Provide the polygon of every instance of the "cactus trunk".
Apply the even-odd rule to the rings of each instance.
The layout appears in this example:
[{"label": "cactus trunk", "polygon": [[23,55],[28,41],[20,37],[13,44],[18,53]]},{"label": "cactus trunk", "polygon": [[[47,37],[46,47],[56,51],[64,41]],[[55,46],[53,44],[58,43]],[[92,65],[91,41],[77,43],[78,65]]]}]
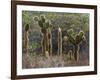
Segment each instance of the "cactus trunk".
[{"label": "cactus trunk", "polygon": [[75,46],[75,50],[74,57],[76,61],[79,61],[79,44],[76,44]]},{"label": "cactus trunk", "polygon": [[58,28],[58,55],[62,56],[62,33],[60,28]]},{"label": "cactus trunk", "polygon": [[51,31],[50,29],[49,38],[49,52],[52,57],[52,36]]},{"label": "cactus trunk", "polygon": [[49,39],[48,34],[48,30],[47,30],[45,39],[46,41],[46,51],[50,52],[49,51]]},{"label": "cactus trunk", "polygon": [[29,41],[29,35],[28,31],[25,31],[25,44],[24,42],[25,45],[26,53],[28,53]]},{"label": "cactus trunk", "polygon": [[48,47],[47,46],[49,54],[50,55],[52,55],[52,37],[50,28],[48,28],[48,33],[47,31],[48,35],[48,37],[47,35],[48,39],[47,41]]},{"label": "cactus trunk", "polygon": [[44,34],[42,32],[42,39],[41,43],[42,49],[42,55],[44,55],[45,51],[45,45]]},{"label": "cactus trunk", "polygon": [[47,51],[46,46],[46,41],[47,41],[46,37],[46,33],[44,33],[43,38],[43,55],[46,55],[46,49]]},{"label": "cactus trunk", "polygon": [[50,27],[51,29],[52,25],[49,20],[46,19],[44,15],[41,15],[40,18],[36,17],[33,19],[36,21],[38,21],[38,24],[41,28],[42,35],[42,39],[41,44],[42,42],[41,46],[42,44],[42,54],[46,56],[46,52],[48,55],[48,56],[52,53],[52,49],[51,36],[51,32]]},{"label": "cactus trunk", "polygon": [[51,54],[52,56],[52,38],[51,29],[49,28],[45,30],[47,31],[45,33],[41,33],[44,35],[42,35],[42,39],[41,44],[42,42],[41,46],[42,44],[42,52],[45,56],[46,55],[45,52],[48,52],[50,57]]},{"label": "cactus trunk", "polygon": [[50,53],[49,54],[48,56],[52,54],[52,45],[51,34],[51,30],[47,30],[44,34],[43,32],[42,43],[42,52],[46,57],[46,52]]}]

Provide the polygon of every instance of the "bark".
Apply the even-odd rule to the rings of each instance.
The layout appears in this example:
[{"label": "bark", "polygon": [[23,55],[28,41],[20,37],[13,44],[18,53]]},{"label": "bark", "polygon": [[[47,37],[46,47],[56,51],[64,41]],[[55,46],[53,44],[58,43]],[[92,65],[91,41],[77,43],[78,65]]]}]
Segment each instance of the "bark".
[{"label": "bark", "polygon": [[43,55],[45,55],[46,49],[46,33],[44,33],[43,36],[42,48],[43,52],[42,51]]},{"label": "bark", "polygon": [[47,49],[49,49],[48,45],[49,47],[48,39],[48,35],[47,30],[44,34],[43,32],[42,41],[42,53],[45,57],[46,56],[46,52],[50,51]]},{"label": "bark", "polygon": [[52,57],[52,36],[50,31],[50,38],[49,41],[50,39],[50,43],[49,47],[50,51],[49,52]]},{"label": "bark", "polygon": [[46,55],[47,51],[49,55],[49,57],[52,53],[52,42],[51,35],[51,31],[52,30],[48,29],[47,30],[44,34],[43,32],[42,41],[42,53],[45,57]]},{"label": "bark", "polygon": [[72,50],[69,50],[68,54],[69,56],[70,61],[72,58]]},{"label": "bark", "polygon": [[74,57],[76,61],[79,61],[79,45],[77,43],[75,46],[75,50]]},{"label": "bark", "polygon": [[52,55],[52,38],[51,31],[52,30],[48,29],[48,43],[47,41],[48,45],[48,49],[49,55]]},{"label": "bark", "polygon": [[47,29],[45,40],[46,40],[46,51],[50,52],[49,51],[49,37],[48,36],[49,34]]},{"label": "bark", "polygon": [[62,33],[60,28],[58,28],[58,55],[62,56]]},{"label": "bark", "polygon": [[41,32],[42,38],[41,44],[42,48],[42,55],[44,55],[44,50],[45,52],[44,47],[44,34],[42,33]]},{"label": "bark", "polygon": [[24,42],[25,45],[26,53],[28,53],[29,43],[29,35],[28,31],[25,31],[25,44]]}]

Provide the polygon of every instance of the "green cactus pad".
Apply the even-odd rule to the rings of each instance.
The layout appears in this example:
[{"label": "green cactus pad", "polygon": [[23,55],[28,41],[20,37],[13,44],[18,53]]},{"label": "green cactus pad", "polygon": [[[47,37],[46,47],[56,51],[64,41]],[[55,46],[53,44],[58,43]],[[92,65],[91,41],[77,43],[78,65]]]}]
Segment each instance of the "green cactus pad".
[{"label": "green cactus pad", "polygon": [[29,24],[26,24],[25,29],[26,33],[29,29]]}]

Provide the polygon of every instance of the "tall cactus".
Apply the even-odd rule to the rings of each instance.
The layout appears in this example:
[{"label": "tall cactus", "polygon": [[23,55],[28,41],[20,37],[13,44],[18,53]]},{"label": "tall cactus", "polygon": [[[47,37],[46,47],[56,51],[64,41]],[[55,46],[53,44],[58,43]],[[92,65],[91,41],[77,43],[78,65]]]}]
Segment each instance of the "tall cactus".
[{"label": "tall cactus", "polygon": [[41,17],[36,17],[38,16],[34,17],[35,22],[36,21],[37,21],[39,26],[40,26],[42,35],[42,43],[41,41],[42,45],[41,43],[42,47],[42,53],[46,55],[47,50],[49,54],[50,55],[52,51],[52,41],[51,43],[52,38],[51,33],[51,29],[50,29],[52,26],[49,20],[46,19],[44,15],[39,16]]},{"label": "tall cactus", "polygon": [[76,33],[72,30],[74,29],[69,29],[71,30],[67,30],[67,33],[68,41],[73,44],[75,48],[74,57],[76,61],[79,61],[79,57],[80,55],[79,54],[80,44],[84,39],[85,41],[85,35],[83,31],[81,31],[77,34],[74,34]]},{"label": "tall cactus", "polygon": [[24,36],[25,40],[25,43],[24,43],[26,51],[26,53],[28,53],[29,43],[29,24],[26,24],[25,29],[25,38]]},{"label": "tall cactus", "polygon": [[52,37],[51,30],[52,29],[48,28],[48,41],[47,42],[48,46],[48,50],[51,56],[52,54]]},{"label": "tall cactus", "polygon": [[58,27],[58,55],[60,55],[61,57],[62,53],[62,34],[61,29],[62,28]]}]

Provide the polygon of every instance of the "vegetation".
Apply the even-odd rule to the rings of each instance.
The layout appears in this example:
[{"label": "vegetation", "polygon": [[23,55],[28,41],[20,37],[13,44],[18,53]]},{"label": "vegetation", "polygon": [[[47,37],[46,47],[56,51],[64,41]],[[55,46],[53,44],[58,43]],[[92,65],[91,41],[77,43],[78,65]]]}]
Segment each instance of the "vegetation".
[{"label": "vegetation", "polygon": [[[22,61],[23,64],[23,68],[37,68],[54,67],[73,66],[77,66],[80,65],[80,66],[89,64],[89,56],[88,58],[89,52],[89,14],[85,13],[69,13],[51,12],[43,12],[27,11],[23,11],[22,14],[22,26],[23,24],[22,31],[22,35],[24,36],[22,39],[22,43],[23,47],[22,51],[23,51]],[[25,54],[26,52],[27,54],[27,55]]]},{"label": "vegetation", "polygon": [[52,47],[51,38],[52,38],[51,35],[51,30],[50,29],[52,26],[49,20],[46,19],[44,15],[41,15],[40,18],[38,16],[34,17],[34,20],[38,22],[38,24],[41,28],[42,38],[42,43],[41,41],[42,45],[41,43],[42,47],[42,53],[46,55],[44,56],[49,56],[49,53],[50,55],[52,51]]},{"label": "vegetation", "polygon": [[77,60],[78,62],[79,58],[79,52],[80,46],[79,46],[81,42],[81,41],[86,40],[85,35],[83,31],[81,31],[77,34],[72,30],[74,29],[71,29],[66,32],[67,36],[64,38],[68,37],[67,40],[68,41],[74,45],[75,49],[74,48],[75,52],[74,50],[74,56],[75,60]]},{"label": "vegetation", "polygon": [[28,48],[29,44],[29,24],[26,24],[25,27],[25,35],[24,33],[25,37],[24,39],[25,39],[24,45],[25,43],[25,48],[28,55],[28,50],[29,46]]}]

